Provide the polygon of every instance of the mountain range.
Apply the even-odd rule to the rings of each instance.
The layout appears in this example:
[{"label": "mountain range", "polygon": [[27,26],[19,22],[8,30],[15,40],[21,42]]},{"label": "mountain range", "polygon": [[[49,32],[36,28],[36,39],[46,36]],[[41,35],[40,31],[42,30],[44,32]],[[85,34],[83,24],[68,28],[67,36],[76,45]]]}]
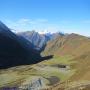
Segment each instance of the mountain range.
[{"label": "mountain range", "polygon": [[[77,56],[81,55],[90,51],[89,48],[90,42],[90,38],[88,37],[87,37],[72,33],[73,34],[64,34],[60,32],[54,33],[50,33],[40,34],[37,32],[33,31],[29,31],[17,33],[16,34],[12,32],[11,31],[8,27],[1,22],[0,23],[0,43],[1,41],[0,48],[0,57],[1,57],[0,61],[0,65],[1,67],[5,65],[6,66],[10,66],[14,65],[12,64],[14,60],[18,60],[14,62],[17,66],[20,63],[24,64],[27,63],[27,64],[34,63],[38,62],[41,56],[40,55],[41,52],[41,55],[45,56],[52,55],[68,55]],[[6,59],[7,57],[7,61]],[[11,61],[8,61],[9,60]],[[22,62],[23,61],[25,62]]]},{"label": "mountain range", "polygon": [[62,36],[58,36],[56,39],[48,41],[47,45],[46,46],[44,51],[42,52],[47,55],[49,54],[58,55],[68,55],[77,56],[81,55],[90,51],[90,46],[89,48],[90,44],[90,38],[88,37],[87,37],[80,35],[72,33],[73,34],[70,34]]},{"label": "mountain range", "polygon": [[34,31],[28,31],[24,32],[17,33],[17,35],[18,35],[25,38],[26,39],[33,44],[34,48],[40,51],[42,51],[45,47],[47,42],[51,40],[56,38],[58,36],[64,36],[64,34],[60,32],[52,33],[44,33],[42,34],[38,32]]},{"label": "mountain range", "polygon": [[[47,33],[41,34],[35,31],[29,31],[17,33],[13,33],[6,25],[1,22],[0,23],[0,80],[1,80],[0,84],[0,88],[2,88],[2,86],[14,86],[23,87],[23,84],[26,83],[30,84],[31,79],[33,78],[35,79],[36,78],[41,81],[47,86],[44,90],[81,90],[79,89],[86,90],[90,90],[90,38],[88,37],[73,33],[71,34],[64,34],[60,32],[54,33]],[[8,68],[9,69],[4,69],[4,68]],[[2,80],[3,78],[3,82]]]}]

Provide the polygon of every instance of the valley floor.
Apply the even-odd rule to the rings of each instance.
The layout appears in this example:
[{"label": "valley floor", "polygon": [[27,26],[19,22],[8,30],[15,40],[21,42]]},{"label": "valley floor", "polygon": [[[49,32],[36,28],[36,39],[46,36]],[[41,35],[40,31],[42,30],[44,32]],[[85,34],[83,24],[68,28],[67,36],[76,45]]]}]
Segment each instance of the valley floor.
[{"label": "valley floor", "polygon": [[[72,59],[74,58],[71,56],[66,56],[62,57],[64,56],[58,57],[60,56],[55,56],[53,59],[40,62],[40,63],[32,65],[28,65],[18,66],[2,70],[0,70],[0,88],[5,88],[10,87],[10,88],[14,87],[18,88],[22,90],[27,90],[25,89],[32,90],[90,90],[90,77],[88,75],[90,74],[89,67],[88,68],[84,68],[83,70],[88,70],[87,75],[85,74],[84,76],[84,74],[81,70],[83,69],[81,68],[83,64],[81,66],[81,64],[77,65],[76,63],[78,62]],[[77,76],[80,75],[81,75],[82,73],[82,76]],[[81,59],[79,59],[78,64],[80,60]],[[77,77],[81,77],[80,79]],[[75,66],[76,64],[77,66]],[[88,78],[85,78],[86,77]]]}]

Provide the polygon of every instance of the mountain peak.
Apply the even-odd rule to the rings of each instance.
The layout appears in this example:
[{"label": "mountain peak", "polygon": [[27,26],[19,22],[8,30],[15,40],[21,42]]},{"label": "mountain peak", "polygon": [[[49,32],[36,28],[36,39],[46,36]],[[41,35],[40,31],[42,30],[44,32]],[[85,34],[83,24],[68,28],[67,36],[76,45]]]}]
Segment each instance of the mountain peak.
[{"label": "mountain peak", "polygon": [[9,28],[4,24],[0,21],[0,32],[3,31],[9,31]]}]

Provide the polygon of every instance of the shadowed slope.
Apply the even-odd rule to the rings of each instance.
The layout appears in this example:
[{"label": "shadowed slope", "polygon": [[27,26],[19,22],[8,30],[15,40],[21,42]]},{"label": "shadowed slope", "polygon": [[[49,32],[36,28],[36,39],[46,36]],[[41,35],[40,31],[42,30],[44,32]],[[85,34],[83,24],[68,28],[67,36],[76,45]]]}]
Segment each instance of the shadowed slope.
[{"label": "shadowed slope", "polygon": [[18,65],[26,64],[30,64],[34,63],[39,62],[41,58],[39,52],[32,48],[32,43],[29,47],[27,44],[25,46],[25,41],[26,43],[25,39],[19,37],[10,31],[8,27],[6,26],[1,22],[0,23],[0,68],[5,68]]}]

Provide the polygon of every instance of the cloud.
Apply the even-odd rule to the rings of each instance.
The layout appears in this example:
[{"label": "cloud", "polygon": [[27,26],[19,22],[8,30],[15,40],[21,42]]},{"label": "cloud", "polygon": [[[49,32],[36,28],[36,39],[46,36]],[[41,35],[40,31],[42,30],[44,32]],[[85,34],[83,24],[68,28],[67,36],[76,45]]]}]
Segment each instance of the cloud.
[{"label": "cloud", "polygon": [[56,25],[52,24],[51,25],[47,19],[41,19],[43,18],[39,19],[33,19],[35,20],[24,18],[23,18],[15,21],[10,20],[6,20],[5,23],[5,24],[14,31],[17,32],[26,31],[33,30],[40,31],[38,32],[45,31],[43,32],[47,31],[50,32],[48,31],[53,32],[59,30],[59,29]]},{"label": "cloud", "polygon": [[20,19],[15,21],[14,19],[14,21],[10,20],[5,20],[5,24],[10,28],[13,30],[15,30],[17,32],[21,31],[25,31],[28,30],[26,31],[33,29],[40,29],[45,26],[43,25],[48,23],[48,20],[46,19],[33,19],[35,20],[26,18],[22,18]]},{"label": "cloud", "polygon": [[90,24],[90,20],[84,20],[80,22],[87,24]]},{"label": "cloud", "polygon": [[61,20],[60,23],[64,24],[73,23],[73,21],[69,20]]},{"label": "cloud", "polygon": [[[57,24],[51,23],[46,19],[41,18],[39,19],[32,19],[24,18],[20,18],[22,19],[11,21],[13,20],[6,20],[5,23],[8,27],[12,29],[12,31],[17,32],[29,31],[34,30],[40,32],[52,32],[50,33],[58,32],[63,30],[63,26]],[[69,21],[63,21],[63,24],[65,22],[66,23]]]},{"label": "cloud", "polygon": [[47,23],[49,21],[46,19],[37,19],[33,20],[31,19],[24,18],[17,20],[17,22],[15,23],[25,25],[30,24],[34,24],[43,23]]},{"label": "cloud", "polygon": [[90,25],[90,20],[86,20],[76,21],[64,20],[57,22],[56,21],[56,25],[54,22],[51,22],[46,19],[41,18],[37,19],[32,19],[24,18],[20,18],[22,19],[15,20],[11,21],[13,20],[6,20],[5,18],[4,23],[15,32],[19,32],[28,31],[35,30],[35,31],[43,33],[44,32],[52,32],[50,33],[57,32],[62,32],[62,30],[65,34],[65,32],[68,33],[79,33],[80,34],[89,36],[90,33],[86,33],[90,31],[90,27],[89,23]]},{"label": "cloud", "polygon": [[65,24],[70,23],[71,23],[71,21],[65,20],[58,22],[62,24],[61,25],[59,24],[50,23],[48,20],[43,18],[35,19],[21,18],[21,19],[14,21],[10,20],[6,20],[6,25],[8,25],[8,27],[9,27],[15,31],[15,32],[19,32],[26,31],[35,30],[39,32],[57,32],[63,30],[63,26],[65,22]]}]

